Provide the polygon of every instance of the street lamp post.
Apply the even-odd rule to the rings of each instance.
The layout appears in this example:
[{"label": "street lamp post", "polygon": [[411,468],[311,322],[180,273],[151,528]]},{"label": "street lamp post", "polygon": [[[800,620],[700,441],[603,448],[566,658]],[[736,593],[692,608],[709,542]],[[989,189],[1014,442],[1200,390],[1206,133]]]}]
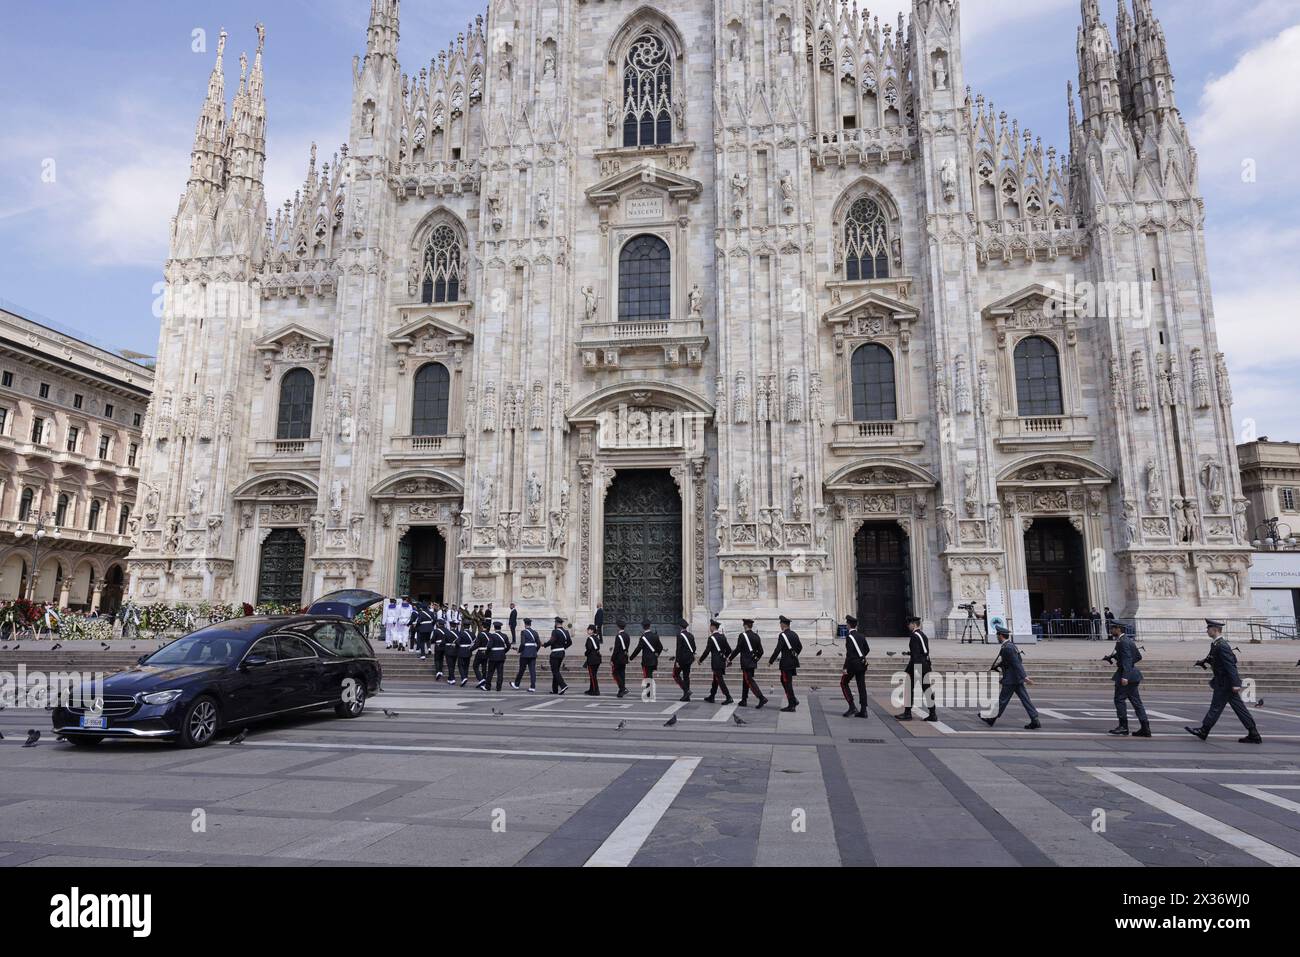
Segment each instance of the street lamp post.
[{"label": "street lamp post", "polygon": [[[42,542],[47,538],[59,539],[61,533],[54,521],[55,517],[54,513],[43,513],[36,516],[30,548],[32,557],[27,599],[33,603],[36,599],[36,587],[39,574],[39,559]],[[27,534],[26,526],[19,522],[14,533],[20,542]]]},{"label": "street lamp post", "polygon": [[1252,546],[1258,550],[1282,551],[1294,549],[1299,544],[1297,540],[1292,534],[1290,527],[1280,522],[1279,518],[1273,516],[1255,528]]}]

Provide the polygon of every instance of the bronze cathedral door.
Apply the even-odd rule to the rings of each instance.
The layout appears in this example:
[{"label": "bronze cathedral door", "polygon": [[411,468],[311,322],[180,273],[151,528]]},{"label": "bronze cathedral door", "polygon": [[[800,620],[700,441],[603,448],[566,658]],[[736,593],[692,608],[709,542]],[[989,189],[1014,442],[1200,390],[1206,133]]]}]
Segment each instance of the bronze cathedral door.
[{"label": "bronze cathedral door", "polygon": [[667,470],[618,470],[605,502],[602,600],[608,622],[624,618],[632,635],[639,633],[641,620],[648,619],[661,634],[674,634],[682,608],[682,501],[675,483]]}]

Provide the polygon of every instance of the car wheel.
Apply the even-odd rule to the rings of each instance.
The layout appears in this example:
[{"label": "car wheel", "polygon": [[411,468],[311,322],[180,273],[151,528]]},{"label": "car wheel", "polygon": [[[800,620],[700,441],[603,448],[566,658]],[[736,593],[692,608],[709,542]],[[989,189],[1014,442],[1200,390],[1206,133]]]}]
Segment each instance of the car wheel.
[{"label": "car wheel", "polygon": [[179,743],[185,748],[197,748],[206,746],[213,740],[219,727],[219,712],[216,702],[212,697],[206,695],[196,698],[186,710],[182,719]]},{"label": "car wheel", "polygon": [[364,681],[356,678],[345,679],[344,685],[345,699],[335,706],[336,715],[342,718],[352,718],[359,717],[364,712],[367,696]]},{"label": "car wheel", "polygon": [[70,736],[66,739],[75,746],[82,747],[87,747],[99,745],[104,739],[99,736],[83,736],[78,735],[74,736]]}]

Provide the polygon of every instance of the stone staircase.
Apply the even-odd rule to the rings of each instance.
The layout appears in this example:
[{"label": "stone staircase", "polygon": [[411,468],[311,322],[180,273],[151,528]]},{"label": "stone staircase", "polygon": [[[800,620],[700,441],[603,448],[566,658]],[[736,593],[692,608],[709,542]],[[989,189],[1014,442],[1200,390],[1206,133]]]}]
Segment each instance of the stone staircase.
[{"label": "stone staircase", "polygon": [[[135,651],[106,651],[99,648],[64,648],[58,651],[40,650],[0,651],[0,671],[14,673],[22,663],[29,674],[34,671],[110,673],[130,667],[141,656],[157,647],[156,642],[140,640]],[[1110,646],[1081,646],[1078,658],[1067,660],[1042,658],[1036,661],[1033,646],[1025,649],[1026,667],[1036,686],[1087,689],[1108,689],[1113,669],[1099,658]],[[1186,660],[1146,660],[1141,665],[1147,688],[1165,690],[1206,691],[1210,673],[1193,668]],[[1244,678],[1254,678],[1258,693],[1300,693],[1300,667],[1286,661],[1253,661],[1249,649],[1243,649],[1239,667]],[[797,682],[801,688],[838,686],[842,653],[838,648],[823,647],[819,657],[816,646],[806,649]],[[977,673],[987,671],[995,656],[994,646],[948,648],[935,645],[934,654],[935,669],[947,673]],[[421,662],[416,654],[380,651],[379,657],[386,681],[432,681],[432,657]],[[866,683],[875,689],[890,687],[892,676],[904,666],[905,656],[872,652]],[[581,655],[569,654],[564,675],[571,684],[586,681]],[[777,668],[762,663],[757,675],[764,688],[778,688]],[[657,675],[658,681],[671,683],[672,660],[663,655]],[[695,666],[692,673],[696,687],[709,680],[708,664]],[[728,682],[738,694],[741,677],[738,662],[728,669]],[[549,667],[544,657],[538,663],[538,685],[549,685]],[[607,655],[601,668],[601,684],[612,684]],[[513,679],[518,662],[513,653],[507,663],[507,680]],[[636,660],[628,668],[629,681],[639,680],[640,666]]]}]

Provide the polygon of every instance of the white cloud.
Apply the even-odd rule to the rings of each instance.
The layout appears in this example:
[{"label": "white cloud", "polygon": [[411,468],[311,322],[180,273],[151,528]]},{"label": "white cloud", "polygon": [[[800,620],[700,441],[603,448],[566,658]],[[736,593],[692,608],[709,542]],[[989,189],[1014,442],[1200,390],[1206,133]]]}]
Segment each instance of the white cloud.
[{"label": "white cloud", "polygon": [[[1300,98],[1294,94],[1300,86],[1300,26],[1293,26],[1244,53],[1229,72],[1206,83],[1191,130],[1201,158],[1201,176],[1206,183],[1233,189],[1227,199],[1247,203],[1269,200],[1272,193],[1300,183],[1300,166],[1294,159],[1300,151]],[[1251,159],[1255,165],[1255,183],[1242,183],[1242,163]]]}]

